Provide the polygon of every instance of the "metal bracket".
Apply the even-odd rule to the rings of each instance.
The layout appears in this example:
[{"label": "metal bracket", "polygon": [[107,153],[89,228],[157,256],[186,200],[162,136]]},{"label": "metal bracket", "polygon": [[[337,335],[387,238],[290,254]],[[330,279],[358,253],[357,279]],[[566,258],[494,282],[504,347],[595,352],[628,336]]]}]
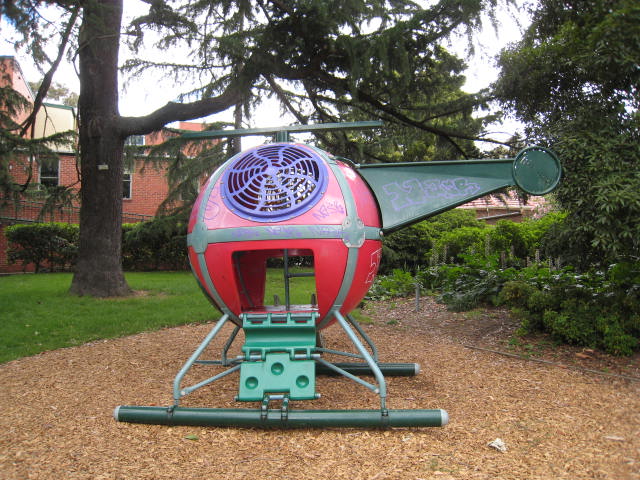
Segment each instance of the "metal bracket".
[{"label": "metal bracket", "polygon": [[285,395],[282,401],[281,410],[281,419],[284,423],[288,418],[289,408],[289,397]]},{"label": "metal bracket", "polygon": [[285,395],[265,395],[261,401],[260,412],[260,418],[263,422],[267,421],[270,412],[269,405],[273,400],[280,400],[282,401],[280,409],[280,419],[283,423],[288,420],[289,410],[289,402],[290,400],[288,395],[284,394]]},{"label": "metal bracket", "polygon": [[193,247],[195,253],[199,254],[203,254],[206,250],[209,244],[208,235],[208,229],[205,223],[197,223],[194,227],[192,233],[187,235],[187,245]]},{"label": "metal bracket", "polygon": [[343,237],[343,241],[348,248],[359,248],[364,244],[366,237],[365,227],[363,221],[358,217],[354,218],[346,217],[342,223]]}]

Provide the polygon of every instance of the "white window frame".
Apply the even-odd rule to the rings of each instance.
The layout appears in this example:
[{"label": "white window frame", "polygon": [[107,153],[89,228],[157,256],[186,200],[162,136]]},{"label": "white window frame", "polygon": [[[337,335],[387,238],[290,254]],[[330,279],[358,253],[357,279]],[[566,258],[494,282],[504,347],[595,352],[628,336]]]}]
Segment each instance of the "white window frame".
[{"label": "white window frame", "polygon": [[128,137],[127,137],[125,141],[125,146],[142,146],[146,145],[146,137],[143,135],[132,135]]},{"label": "white window frame", "polygon": [[[46,161],[38,161],[39,170],[38,175],[39,173],[39,183],[43,186],[52,187],[50,186],[56,187],[60,185],[60,159],[50,160],[51,164],[56,163],[56,170],[55,168],[56,173],[55,177],[50,175],[43,176],[43,163]],[[43,179],[47,181],[43,183]],[[55,182],[51,181],[55,178]],[[45,163],[50,163],[48,161]]]},{"label": "white window frame", "polygon": [[[132,200],[132,190],[133,176],[131,170],[125,167],[123,174],[123,200]],[[128,193],[127,190],[124,185],[128,185]]]}]

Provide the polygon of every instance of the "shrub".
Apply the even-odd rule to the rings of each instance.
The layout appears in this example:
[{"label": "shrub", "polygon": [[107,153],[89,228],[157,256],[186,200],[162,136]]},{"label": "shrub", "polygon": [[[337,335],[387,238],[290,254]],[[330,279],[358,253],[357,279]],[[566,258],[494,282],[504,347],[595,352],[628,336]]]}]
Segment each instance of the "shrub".
[{"label": "shrub", "polygon": [[441,287],[439,300],[447,304],[450,310],[457,311],[462,311],[475,308],[482,303],[488,303],[493,304],[497,303],[498,296],[504,284],[514,277],[516,271],[512,268],[500,269],[496,266],[499,260],[497,254],[486,258],[480,255],[466,255],[462,257],[468,262],[460,266],[444,265],[440,267],[443,272],[441,276]]},{"label": "shrub", "polygon": [[473,251],[477,252],[484,251],[485,240],[489,229],[487,226],[474,226],[476,227],[465,226],[443,233],[435,243],[432,254],[441,256],[444,263],[448,263],[451,259],[455,263],[461,263],[463,259],[462,255]]},{"label": "shrub", "polygon": [[[150,221],[132,224],[122,224],[123,240],[123,267],[128,270],[186,269],[188,265],[187,254],[187,222],[179,216],[160,217]],[[8,258],[11,263],[22,262],[25,269],[32,263],[35,267],[35,271],[39,272],[44,267],[51,270],[67,268],[75,263],[79,232],[79,225],[62,223],[35,223],[6,227],[5,234],[9,243]]]},{"label": "shrub", "polygon": [[640,117],[636,109],[631,109],[624,114],[624,106],[612,113],[594,113],[592,106],[587,113],[581,112],[567,124],[560,124],[553,137],[562,139],[553,145],[563,163],[564,180],[560,184],[555,196],[563,208],[570,212],[564,223],[564,243],[561,248],[571,253],[576,265],[587,269],[591,264],[604,267],[621,259],[637,258],[640,251],[640,175],[637,170],[640,159]]},{"label": "shrub", "polygon": [[496,224],[494,228],[490,229],[488,233],[488,248],[490,252],[508,252],[515,257],[523,259],[530,255],[529,250],[529,245],[525,238],[522,224],[513,222],[508,220],[499,220]]},{"label": "shrub", "polygon": [[424,222],[426,228],[429,232],[430,236],[437,240],[443,233],[462,227],[482,227],[486,225],[485,222],[478,220],[473,210],[454,209],[442,213],[430,218]]},{"label": "shrub", "polygon": [[[423,234],[432,239],[434,251],[446,261],[453,257],[455,264],[440,264],[416,269],[416,279],[426,290],[439,292],[439,300],[447,304],[449,309],[458,311],[472,309],[482,303],[504,305],[510,308],[521,321],[520,333],[546,332],[562,342],[598,348],[617,355],[628,354],[639,348],[640,330],[640,261],[619,262],[606,269],[584,269],[578,273],[572,266],[554,270],[538,262],[526,267],[524,259],[535,256],[538,249],[556,258],[562,257],[564,263],[575,260],[577,266],[584,267],[584,262],[574,259],[571,252],[565,252],[562,243],[571,232],[567,229],[566,214],[553,213],[536,220],[528,220],[520,224],[503,221],[494,226],[466,225],[460,228],[436,233],[425,228]],[[382,282],[376,288],[384,294],[402,289],[387,287]],[[509,262],[505,262],[504,251],[511,253]]]},{"label": "shrub", "polygon": [[544,244],[550,236],[551,232],[564,222],[567,215],[566,212],[552,211],[539,218],[535,219],[526,219],[520,224],[521,234],[527,245],[528,251],[528,255],[532,256],[536,250],[540,250],[545,256],[554,258],[560,255],[554,255],[544,250]]},{"label": "shrub", "polygon": [[390,274],[394,268],[401,268],[412,272],[416,272],[427,265],[443,263],[464,263],[464,255],[473,254],[488,255],[497,254],[501,256],[502,267],[509,265],[519,267],[526,265],[527,259],[538,257],[541,250],[547,258],[557,259],[563,257],[562,246],[554,240],[566,217],[565,213],[552,212],[539,219],[527,219],[520,224],[507,220],[500,220],[494,227],[476,219],[473,211],[463,210],[451,210],[391,234],[383,239],[383,255],[380,270],[381,274]]},{"label": "shrub", "polygon": [[533,285],[521,280],[514,280],[505,283],[497,298],[497,303],[502,305],[506,304],[516,308],[523,308],[527,307],[531,299],[538,290]]},{"label": "shrub", "polygon": [[400,268],[413,272],[417,271],[420,267],[428,263],[428,258],[434,244],[442,235],[461,227],[483,227],[484,223],[477,220],[473,211],[467,210],[454,209],[440,214],[386,236],[383,240],[383,254],[379,273],[386,274],[392,273],[393,269]]},{"label": "shrub", "polygon": [[420,222],[386,236],[383,239],[383,252],[379,271],[383,274],[389,274],[395,269],[399,268],[410,271],[416,270],[424,261],[425,255],[432,248],[433,238],[426,226],[426,222]]},{"label": "shrub", "polygon": [[422,288],[431,293],[439,289],[444,283],[443,275],[445,274],[445,270],[439,265],[435,265],[420,269],[416,273],[416,281],[420,284]]},{"label": "shrub", "polygon": [[153,270],[162,269],[185,269],[187,265],[187,249],[186,245],[187,225],[186,221],[180,216],[168,216],[166,217],[159,217],[150,221],[123,226],[123,264],[125,269]]},{"label": "shrub", "polygon": [[12,263],[21,262],[25,270],[32,263],[37,274],[44,266],[53,271],[57,268],[64,269],[74,263],[77,253],[77,245],[79,230],[77,225],[62,223],[35,223],[33,224],[21,224],[10,226],[5,229],[5,234],[9,243],[8,252],[8,260]]},{"label": "shrub", "polygon": [[[563,264],[567,264],[582,268],[588,268],[590,262],[581,252],[591,248],[585,241],[579,248],[578,243],[585,238],[577,239],[573,228],[566,219],[566,216],[559,217],[557,222],[549,224],[548,229],[540,239],[540,251],[545,257],[557,259],[561,259]],[[567,247],[572,244],[572,248]]]},{"label": "shrub", "polygon": [[[447,304],[449,309],[459,311],[472,309],[483,303],[508,306],[521,321],[519,333],[545,332],[561,342],[601,349],[614,355],[629,355],[640,347],[640,262],[615,264],[605,271],[597,270],[577,273],[570,266],[557,271],[538,264],[519,269],[499,267],[498,255],[485,256],[477,255],[461,255],[465,263],[458,265],[439,265],[420,270],[416,274],[416,281],[431,290],[439,291],[439,300]],[[392,277],[382,278],[377,286],[378,298],[411,293],[411,274],[396,271]]]},{"label": "shrub", "polygon": [[553,272],[541,267],[523,269],[518,275],[518,280],[506,283],[498,298],[500,303],[516,309],[523,320],[520,331],[524,333],[543,331],[566,343],[599,348],[616,355],[629,355],[637,348],[640,337],[640,303],[638,299],[640,263],[625,263],[612,266],[608,271],[593,271],[577,274],[570,267]]},{"label": "shrub", "polygon": [[416,281],[413,276],[409,272],[398,269],[394,269],[391,275],[382,275],[378,276],[367,294],[366,298],[373,300],[382,300],[394,297],[405,297],[415,292],[416,286]]}]

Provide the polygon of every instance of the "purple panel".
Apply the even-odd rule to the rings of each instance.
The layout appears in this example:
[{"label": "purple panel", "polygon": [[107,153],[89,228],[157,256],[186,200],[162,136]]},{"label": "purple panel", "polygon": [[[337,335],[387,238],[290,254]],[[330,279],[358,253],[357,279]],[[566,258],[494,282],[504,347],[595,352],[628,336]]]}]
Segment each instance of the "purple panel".
[{"label": "purple panel", "polygon": [[245,219],[262,222],[274,222],[286,220],[299,216],[314,206],[322,196],[328,183],[327,170],[324,160],[319,154],[294,144],[278,143],[253,148],[243,153],[226,170],[221,181],[221,191],[225,205],[236,214]]}]

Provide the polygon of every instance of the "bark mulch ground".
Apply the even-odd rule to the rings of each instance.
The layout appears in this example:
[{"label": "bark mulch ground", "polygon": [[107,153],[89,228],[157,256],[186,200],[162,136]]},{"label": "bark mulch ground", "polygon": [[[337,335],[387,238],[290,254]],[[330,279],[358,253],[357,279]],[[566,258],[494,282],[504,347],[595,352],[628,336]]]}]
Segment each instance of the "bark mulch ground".
[{"label": "bark mulch ground", "polygon": [[[170,405],[172,378],[212,325],[186,326],[50,352],[0,365],[0,478],[7,479],[323,479],[640,479],[640,382],[620,376],[607,376],[576,368],[639,378],[639,357],[617,359],[589,350],[553,347],[544,339],[513,340],[514,321],[500,309],[453,313],[425,298],[418,313],[411,301],[390,301],[370,304],[365,313],[373,320],[363,328],[377,343],[382,361],[420,362],[423,371],[416,377],[389,378],[389,408],[444,408],[450,413],[450,424],[443,428],[282,430],[153,426],[118,423],[111,417],[115,405]],[[376,396],[347,380],[321,377],[317,384],[323,398],[312,403],[298,402],[298,408],[377,408]],[[186,397],[185,406],[232,407],[237,378],[229,378]],[[325,331],[325,338],[331,346],[346,348],[344,337],[335,325]],[[542,363],[495,353],[488,349],[554,362]],[[508,449],[503,453],[487,445],[499,437]]]}]

